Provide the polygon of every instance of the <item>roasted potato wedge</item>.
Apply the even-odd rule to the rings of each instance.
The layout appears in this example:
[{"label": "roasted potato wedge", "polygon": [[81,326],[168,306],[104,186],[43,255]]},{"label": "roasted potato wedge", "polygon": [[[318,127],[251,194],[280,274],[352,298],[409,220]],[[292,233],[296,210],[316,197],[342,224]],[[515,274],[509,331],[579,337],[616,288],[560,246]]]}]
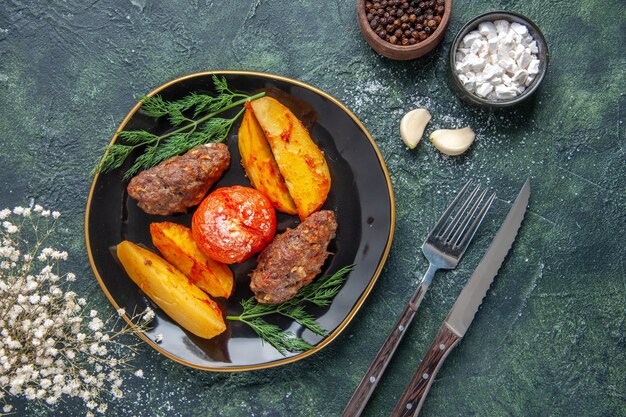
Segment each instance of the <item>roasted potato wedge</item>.
[{"label": "roasted potato wedge", "polygon": [[298,213],[296,206],[290,195],[284,180],[275,161],[264,133],[249,107],[249,103],[245,103],[246,109],[238,134],[238,145],[242,164],[252,186],[268,197],[275,209],[281,212],[294,215]]},{"label": "roasted potato wedge", "polygon": [[155,253],[124,240],[117,247],[117,255],[127,273],[143,292],[181,326],[192,333],[200,337],[209,339],[223,332],[226,328],[220,309],[214,301],[205,293],[190,282],[185,275]]},{"label": "roasted potato wedge", "polygon": [[267,96],[251,101],[250,106],[256,119],[264,132],[280,172],[285,180],[287,188],[297,208],[298,214],[301,219],[305,219],[310,214],[320,209],[326,199],[330,189],[331,181],[328,165],[322,152],[311,138],[305,127],[289,109],[273,98]]},{"label": "roasted potato wedge", "polygon": [[212,296],[228,298],[233,290],[233,274],[229,267],[206,256],[197,246],[194,240],[190,229],[182,225],[170,222],[150,223],[150,232],[154,246],[158,249],[162,256],[184,274],[197,286]]}]

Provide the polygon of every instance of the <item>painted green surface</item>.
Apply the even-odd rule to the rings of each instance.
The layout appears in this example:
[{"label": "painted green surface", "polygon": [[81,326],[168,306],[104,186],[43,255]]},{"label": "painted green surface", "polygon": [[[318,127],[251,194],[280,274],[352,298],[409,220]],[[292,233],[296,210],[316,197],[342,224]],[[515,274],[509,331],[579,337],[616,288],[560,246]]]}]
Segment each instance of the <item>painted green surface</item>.
[{"label": "painted green surface", "polygon": [[[137,357],[146,379],[129,378],[125,386],[126,398],[109,404],[109,416],[338,416],[407,300],[426,262],[417,248],[438,216],[467,177],[476,178],[497,190],[499,196],[486,224],[457,270],[438,274],[393,362],[366,410],[366,416],[388,415],[525,178],[532,177],[531,205],[518,239],[462,344],[451,354],[437,378],[423,410],[423,416],[626,416],[625,295],[625,166],[623,113],[626,109],[626,59],[624,54],[626,11],[623,1],[456,1],[447,38],[433,53],[416,62],[393,62],[376,55],[360,37],[353,1],[182,1],[152,2],[148,0],[35,2],[3,0],[0,9],[0,206],[26,205],[31,198],[65,213],[58,244],[71,252],[68,268],[78,274],[83,292],[101,312],[112,312],[89,267],[83,239],[83,218],[93,161],[134,102],[134,95],[144,93],[169,80],[193,72],[216,69],[239,69],[275,73],[307,82],[335,96],[355,112],[374,136],[389,168],[396,196],[397,225],[394,243],[386,267],[362,310],[339,338],[321,352],[297,363],[270,370],[232,374],[214,374],[190,369],[168,360],[147,347]],[[453,34],[472,16],[497,8],[525,13],[541,27],[550,45],[549,73],[531,105],[494,115],[462,105],[446,83],[447,53]],[[400,115],[417,106],[428,108],[434,116],[427,130],[470,125],[477,133],[477,141],[464,157],[443,157],[425,140],[412,152],[404,147],[397,133]],[[82,409],[71,402],[50,415],[80,415]]]}]

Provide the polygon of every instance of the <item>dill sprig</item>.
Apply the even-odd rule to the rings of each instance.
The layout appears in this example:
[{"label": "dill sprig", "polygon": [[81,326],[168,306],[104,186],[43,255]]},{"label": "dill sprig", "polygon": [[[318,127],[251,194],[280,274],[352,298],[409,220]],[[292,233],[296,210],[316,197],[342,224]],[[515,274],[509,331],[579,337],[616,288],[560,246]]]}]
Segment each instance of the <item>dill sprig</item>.
[{"label": "dill sprig", "polygon": [[230,90],[225,78],[213,75],[212,79],[217,95],[192,93],[178,100],[168,101],[158,95],[141,97],[141,112],[147,116],[156,118],[165,117],[175,129],[163,135],[157,135],[144,130],[121,131],[117,133],[119,142],[103,148],[104,153],[99,159],[92,173],[107,172],[120,168],[135,149],[143,147],[143,152],[125,173],[123,178],[128,179],[140,171],[154,166],[165,160],[188,151],[196,146],[211,142],[221,142],[226,139],[235,121],[240,117],[244,110],[239,111],[233,118],[215,117],[223,112],[265,95],[263,92],[251,96]]},{"label": "dill sprig", "polygon": [[266,315],[277,314],[290,318],[314,333],[323,336],[327,335],[327,331],[316,321],[315,317],[306,311],[304,303],[310,303],[320,307],[327,307],[344,284],[347,274],[353,269],[354,265],[350,265],[342,268],[330,276],[323,276],[312,283],[302,288],[293,299],[276,305],[258,303],[254,297],[241,301],[243,311],[239,316],[228,315],[227,319],[233,321],[239,321],[251,327],[259,337],[266,341],[281,353],[290,352],[298,352],[310,350],[313,346],[290,332],[285,331],[276,325],[267,322],[261,318]]}]

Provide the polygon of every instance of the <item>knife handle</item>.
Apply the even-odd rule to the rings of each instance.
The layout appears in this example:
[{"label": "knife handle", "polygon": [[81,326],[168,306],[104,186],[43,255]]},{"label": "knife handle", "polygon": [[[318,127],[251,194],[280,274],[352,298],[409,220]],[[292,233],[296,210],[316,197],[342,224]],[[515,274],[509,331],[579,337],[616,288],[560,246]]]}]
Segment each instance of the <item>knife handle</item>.
[{"label": "knife handle", "polygon": [[412,379],[401,396],[390,417],[413,417],[418,415],[435,377],[447,356],[459,342],[462,339],[444,323],[441,327]]},{"label": "knife handle", "polygon": [[426,282],[422,281],[411,298],[399,319],[384,343],[375,357],[349,402],[344,411],[341,417],[355,417],[360,416],[386,368],[400,343],[418,308],[431,281]]}]

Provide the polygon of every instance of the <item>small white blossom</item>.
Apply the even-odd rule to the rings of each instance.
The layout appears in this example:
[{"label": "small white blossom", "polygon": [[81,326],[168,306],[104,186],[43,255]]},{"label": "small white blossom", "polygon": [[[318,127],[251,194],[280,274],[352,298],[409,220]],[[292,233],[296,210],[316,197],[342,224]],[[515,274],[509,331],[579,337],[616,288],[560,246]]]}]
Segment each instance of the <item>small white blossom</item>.
[{"label": "small white blossom", "polygon": [[150,321],[154,318],[155,314],[152,308],[147,306],[143,314],[143,319],[145,322],[149,322]]},{"label": "small white blossom", "polygon": [[117,312],[119,316],[123,316],[125,314],[125,310],[124,308],[121,308],[117,309]]},{"label": "small white blossom", "polygon": [[134,375],[140,378],[143,378],[144,376],[142,369],[137,369],[139,370],[135,371]]},{"label": "small white blossom", "polygon": [[13,234],[17,232],[19,230],[17,226],[8,221],[4,221],[2,224],[5,229],[9,234]]},{"label": "small white blossom", "polygon": [[0,220],[3,220],[7,218],[11,214],[11,210],[6,208],[0,211]]},{"label": "small white blossom", "polygon": [[59,211],[54,211],[53,210],[52,215],[55,220],[59,218],[61,214]]}]

